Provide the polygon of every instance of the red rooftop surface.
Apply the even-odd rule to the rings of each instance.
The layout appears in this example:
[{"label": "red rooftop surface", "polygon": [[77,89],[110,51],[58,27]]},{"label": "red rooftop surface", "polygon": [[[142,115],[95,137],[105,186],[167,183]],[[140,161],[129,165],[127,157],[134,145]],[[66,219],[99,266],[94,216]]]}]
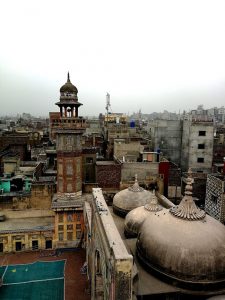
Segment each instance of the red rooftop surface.
[{"label": "red rooftop surface", "polygon": [[87,276],[81,273],[80,269],[81,269],[85,261],[85,250],[81,249],[73,251],[60,253],[59,255],[49,256],[51,252],[25,252],[5,254],[0,256],[0,266],[6,265],[17,264],[23,264],[30,263],[38,261],[48,261],[61,260],[66,259],[65,272],[65,300],[90,300],[91,298],[89,291]]}]

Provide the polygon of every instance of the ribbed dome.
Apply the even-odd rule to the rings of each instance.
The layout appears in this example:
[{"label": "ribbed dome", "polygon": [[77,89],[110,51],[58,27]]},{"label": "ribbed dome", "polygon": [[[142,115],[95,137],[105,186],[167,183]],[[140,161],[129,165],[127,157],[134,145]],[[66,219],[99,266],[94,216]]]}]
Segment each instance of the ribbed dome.
[{"label": "ribbed dome", "polygon": [[134,185],[126,189],[119,192],[114,196],[113,203],[113,211],[117,214],[123,217],[129,212],[134,209],[140,206],[142,206],[146,204],[150,196],[150,192],[146,190],[139,186],[138,182],[136,177]]},{"label": "ribbed dome", "polygon": [[68,76],[67,81],[60,89],[60,93],[72,93],[76,94],[78,93],[78,89],[70,82],[70,78],[69,73],[68,71]]},{"label": "ribbed dome", "polygon": [[225,285],[225,227],[219,222],[209,216],[205,215],[204,211],[199,210],[195,205],[192,198],[192,179],[189,175],[185,195],[177,209],[164,210],[152,215],[150,219],[147,217],[141,227],[140,234],[137,241],[137,252],[138,256],[143,262],[148,267],[167,277],[182,283],[191,288],[196,285],[207,289]]},{"label": "ribbed dome", "polygon": [[160,205],[158,203],[157,196],[156,198],[155,193],[150,193],[150,196],[148,200],[148,203],[143,206],[134,209],[127,214],[125,219],[124,228],[124,233],[127,238],[133,238],[137,237],[137,236],[142,224],[147,217],[152,217],[150,216],[163,209],[164,208]]}]

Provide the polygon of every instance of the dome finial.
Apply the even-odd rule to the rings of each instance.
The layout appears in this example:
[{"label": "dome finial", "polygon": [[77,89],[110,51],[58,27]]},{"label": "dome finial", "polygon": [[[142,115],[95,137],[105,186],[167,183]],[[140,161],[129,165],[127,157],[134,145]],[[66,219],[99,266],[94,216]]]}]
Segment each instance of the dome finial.
[{"label": "dome finial", "polygon": [[70,82],[70,75],[68,70],[68,73],[67,82]]},{"label": "dome finial", "polygon": [[139,182],[138,181],[138,177],[136,173],[135,175],[135,183]]},{"label": "dome finial", "polygon": [[187,185],[186,183],[185,191],[185,195],[193,196],[192,195],[193,186],[192,185],[194,181],[192,177],[192,171],[190,167],[188,170],[188,177],[186,181]]},{"label": "dome finial", "polygon": [[163,209],[161,205],[159,205],[158,200],[155,194],[155,188],[152,192],[152,194],[148,202],[144,207],[146,210],[150,211],[155,212],[159,211]]},{"label": "dome finial", "polygon": [[128,190],[135,192],[141,192],[145,190],[141,187],[139,185],[137,177],[137,174],[135,174],[135,181],[133,185],[134,186],[129,187]]},{"label": "dome finial", "polygon": [[188,173],[188,176],[186,180],[185,195],[178,206],[175,206],[170,209],[170,213],[176,217],[183,219],[192,221],[196,220],[200,220],[204,218],[205,218],[206,213],[202,210],[197,207],[193,199],[192,194],[193,187],[192,185],[194,181],[192,177],[192,173],[191,169],[189,169],[187,175]]}]

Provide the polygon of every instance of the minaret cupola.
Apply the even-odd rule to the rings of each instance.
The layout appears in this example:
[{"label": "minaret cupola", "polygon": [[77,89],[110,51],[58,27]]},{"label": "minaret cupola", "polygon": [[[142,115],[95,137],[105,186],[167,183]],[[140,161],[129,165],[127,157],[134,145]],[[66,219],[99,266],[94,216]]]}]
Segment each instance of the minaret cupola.
[{"label": "minaret cupola", "polygon": [[83,103],[79,103],[78,100],[77,93],[78,95],[78,90],[75,85],[72,84],[70,80],[70,76],[68,71],[67,80],[67,81],[60,89],[60,101],[55,104],[58,105],[60,109],[60,116],[63,118],[77,118],[78,116],[78,109],[82,104]]},{"label": "minaret cupola", "polygon": [[78,89],[71,83],[70,78],[69,71],[67,77],[67,81],[60,89],[60,101],[62,98],[62,100],[68,97],[75,98],[73,99],[78,99],[77,97]]}]

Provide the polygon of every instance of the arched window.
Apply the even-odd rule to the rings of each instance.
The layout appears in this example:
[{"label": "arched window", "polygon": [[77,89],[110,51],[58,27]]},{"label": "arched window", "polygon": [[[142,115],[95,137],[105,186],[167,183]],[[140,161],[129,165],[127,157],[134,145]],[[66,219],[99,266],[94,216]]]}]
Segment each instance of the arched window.
[{"label": "arched window", "polygon": [[96,274],[101,275],[101,265],[100,258],[100,254],[99,250],[96,250],[95,256],[96,268]]}]

